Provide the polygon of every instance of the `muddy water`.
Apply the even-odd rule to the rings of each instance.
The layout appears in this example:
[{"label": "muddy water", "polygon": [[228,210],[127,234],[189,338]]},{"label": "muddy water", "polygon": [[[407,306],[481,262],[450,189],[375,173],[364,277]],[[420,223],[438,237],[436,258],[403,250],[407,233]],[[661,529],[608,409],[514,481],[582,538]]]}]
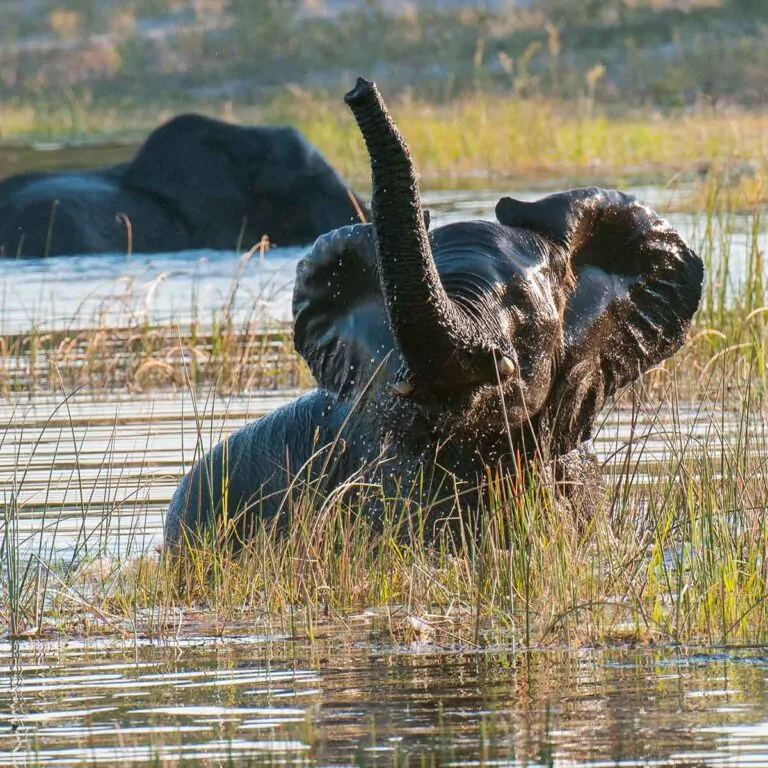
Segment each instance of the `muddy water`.
[{"label": "muddy water", "polygon": [[222,640],[202,635],[164,645],[138,641],[129,645],[70,642],[0,645],[0,764],[64,766],[134,764],[236,765],[637,766],[763,765],[768,749],[768,656],[762,651],[621,650],[517,653],[507,650],[465,652],[423,643],[404,645],[359,616],[343,639],[287,640],[278,635]]}]

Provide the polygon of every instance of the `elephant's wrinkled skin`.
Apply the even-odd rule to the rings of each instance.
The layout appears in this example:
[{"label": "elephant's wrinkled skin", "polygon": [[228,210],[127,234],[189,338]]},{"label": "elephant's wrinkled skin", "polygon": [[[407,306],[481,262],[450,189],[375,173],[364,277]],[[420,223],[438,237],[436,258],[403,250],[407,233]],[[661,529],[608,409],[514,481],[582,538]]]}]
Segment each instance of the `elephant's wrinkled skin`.
[{"label": "elephant's wrinkled skin", "polygon": [[[609,396],[681,347],[701,295],[702,262],[662,218],[627,194],[593,188],[552,195],[530,204],[503,197],[496,207],[498,222],[471,221],[446,225],[428,234],[410,154],[373,84],[361,80],[346,98],[360,126],[371,157],[373,184],[373,224],[346,227],[322,236],[298,268],[294,297],[295,345],[317,378],[318,388],[235,433],[197,464],[177,489],[166,522],[166,543],[178,543],[226,515],[246,539],[258,520],[286,514],[299,493],[318,493],[317,500],[338,492],[351,479],[379,487],[378,498],[398,496],[425,503],[441,496],[449,501],[435,506],[441,515],[453,506],[456,488],[466,507],[477,506],[489,465],[514,474],[520,466],[539,465],[555,482],[561,500],[578,514],[587,514],[599,490],[599,469],[589,443],[595,419]],[[374,513],[382,505],[369,499],[365,507]]]},{"label": "elephant's wrinkled skin", "polygon": [[295,128],[284,126],[241,127],[198,115],[180,115],[153,131],[131,161],[91,171],[34,172],[13,176],[0,183],[0,255],[16,257],[114,252],[155,252],[207,248],[221,250],[252,247],[266,235],[274,245],[309,244],[326,231],[361,220],[357,212],[367,213],[364,205],[354,196],[340,176]]}]

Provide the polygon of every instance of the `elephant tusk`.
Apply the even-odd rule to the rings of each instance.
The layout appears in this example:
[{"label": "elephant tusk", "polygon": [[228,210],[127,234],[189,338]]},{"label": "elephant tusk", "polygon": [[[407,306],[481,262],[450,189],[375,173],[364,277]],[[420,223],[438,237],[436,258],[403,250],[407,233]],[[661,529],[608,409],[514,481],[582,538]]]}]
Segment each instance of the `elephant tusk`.
[{"label": "elephant tusk", "polygon": [[391,384],[391,388],[393,392],[400,396],[405,397],[409,397],[413,393],[414,389],[413,384],[407,381],[402,381]]},{"label": "elephant tusk", "polygon": [[515,370],[514,364],[507,356],[503,356],[495,361],[498,374],[501,379],[505,379],[511,377]]}]

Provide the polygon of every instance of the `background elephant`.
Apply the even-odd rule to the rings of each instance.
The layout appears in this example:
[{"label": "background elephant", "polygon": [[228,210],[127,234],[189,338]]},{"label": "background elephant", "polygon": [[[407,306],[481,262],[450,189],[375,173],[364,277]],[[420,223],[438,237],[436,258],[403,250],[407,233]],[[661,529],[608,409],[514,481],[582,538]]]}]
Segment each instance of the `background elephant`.
[{"label": "background elephant", "polygon": [[700,299],[703,264],[676,233],[648,207],[619,192],[590,188],[552,195],[532,204],[504,198],[497,204],[497,222],[473,221],[450,224],[428,233],[411,156],[374,85],[363,80],[346,96],[361,129],[371,158],[373,182],[373,225],[346,227],[321,237],[298,268],[294,299],[295,346],[316,376],[319,388],[233,434],[196,465],[176,491],[166,521],[166,542],[175,543],[225,515],[246,538],[257,520],[287,512],[299,494],[335,494],[352,479],[378,487],[377,496],[426,503],[448,499],[435,507],[441,514],[459,498],[465,507],[476,507],[489,465],[514,474],[520,463],[536,462],[566,476],[563,497],[590,496],[598,469],[588,442],[597,415],[610,394],[680,348]]},{"label": "background elephant", "polygon": [[265,234],[276,245],[308,244],[324,232],[360,220],[358,213],[368,211],[324,158],[295,128],[284,126],[243,127],[192,114],[176,117],[151,133],[132,161],[92,171],[25,173],[0,182],[0,253],[10,257],[111,252],[154,252],[204,248],[227,250],[252,247]]}]

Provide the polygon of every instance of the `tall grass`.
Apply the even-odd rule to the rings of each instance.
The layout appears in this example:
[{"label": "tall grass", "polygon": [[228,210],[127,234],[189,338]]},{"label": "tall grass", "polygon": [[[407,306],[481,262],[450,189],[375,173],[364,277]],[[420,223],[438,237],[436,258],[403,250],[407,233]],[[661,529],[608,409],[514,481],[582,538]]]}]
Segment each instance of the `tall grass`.
[{"label": "tall grass", "polygon": [[336,495],[321,503],[301,500],[291,509],[287,535],[278,535],[267,525],[237,557],[215,544],[190,551],[183,560],[161,562],[166,600],[214,606],[233,621],[244,608],[285,626],[299,618],[305,626],[372,606],[386,606],[386,619],[394,637],[425,635],[444,641],[478,645],[502,639],[526,648],[549,643],[658,642],[755,643],[765,641],[766,562],[768,489],[765,467],[768,444],[764,425],[755,416],[756,396],[750,391],[728,392],[722,402],[707,401],[686,415],[673,387],[666,394],[671,407],[662,408],[640,387],[632,407],[620,410],[627,421],[642,415],[651,428],[625,441],[608,467],[606,502],[584,528],[554,503],[552,494],[536,480],[522,489],[499,477],[496,494],[481,514],[478,535],[426,541],[420,536],[403,538],[403,529],[420,531],[432,525],[431,509],[421,508],[400,518],[396,499],[379,527],[357,513],[357,506]]},{"label": "tall grass", "polygon": [[[419,509],[403,519],[396,499],[379,526],[359,514],[354,503],[341,496],[302,498],[291,509],[287,535],[266,526],[238,555],[212,541],[177,560],[129,548],[124,559],[104,559],[103,541],[115,534],[119,515],[89,504],[82,488],[82,519],[107,512],[101,534],[95,538],[84,530],[77,538],[77,567],[55,567],[50,531],[33,541],[34,558],[22,557],[13,520],[25,512],[22,504],[8,504],[2,544],[5,565],[0,613],[16,636],[57,627],[66,631],[172,635],[199,626],[200,615],[220,633],[273,629],[313,633],[318,624],[333,622],[342,630],[347,614],[375,607],[394,639],[420,638],[476,646],[502,640],[525,648],[554,643],[656,642],[759,643],[766,641],[766,564],[768,489],[765,470],[768,441],[765,426],[755,415],[760,399],[752,391],[724,392],[722,402],[704,401],[694,412],[669,389],[665,407],[639,387],[630,406],[615,407],[629,426],[646,422],[622,443],[606,470],[607,492],[603,506],[584,528],[557,507],[539,480],[522,490],[499,478],[495,497],[481,515],[478,536],[432,540],[402,534],[429,528],[430,509]],[[41,527],[58,526],[54,504]]]},{"label": "tall grass", "polygon": [[257,296],[250,292],[240,300],[237,292],[244,292],[243,268],[249,253],[238,262],[225,298],[204,312],[197,301],[203,287],[198,276],[193,281],[189,308],[177,319],[172,315],[164,321],[151,321],[147,307],[151,302],[151,294],[164,277],[163,273],[138,294],[133,279],[115,281],[117,289],[109,288],[95,313],[86,301],[58,328],[51,328],[43,307],[39,318],[31,320],[28,329],[0,334],[0,396],[7,397],[81,388],[105,394],[123,389],[142,391],[160,387],[181,388],[215,386],[220,393],[249,389],[285,389],[309,385],[310,378],[307,369],[293,352],[290,325],[270,318],[263,308],[274,286],[266,286]]},{"label": "tall grass", "polygon": [[[605,466],[606,492],[602,507],[582,525],[556,506],[545,478],[534,478],[524,489],[498,477],[489,506],[481,512],[478,536],[434,539],[401,535],[431,525],[431,509],[419,508],[402,518],[400,500],[392,500],[379,526],[359,513],[353,495],[306,496],[290,508],[292,524],[281,534],[265,525],[238,555],[212,541],[180,559],[138,551],[97,573],[79,568],[55,569],[48,531],[33,541],[34,558],[20,558],[18,521],[34,511],[25,508],[23,461],[16,462],[12,483],[3,483],[3,531],[0,537],[0,618],[14,635],[49,626],[69,627],[74,603],[90,618],[80,630],[173,634],[185,630],[184,612],[204,612],[221,632],[264,626],[310,631],[330,620],[342,628],[349,613],[375,607],[394,638],[429,637],[443,643],[478,645],[502,639],[525,648],[550,643],[654,642],[761,643],[768,641],[767,598],[768,431],[761,416],[766,399],[765,330],[766,299],[762,263],[762,220],[760,210],[738,217],[714,195],[704,211],[698,248],[708,267],[703,304],[686,348],[615,400],[602,431],[617,430],[617,443]],[[78,537],[77,562],[98,562],[120,518],[109,505],[90,505],[88,485],[79,481],[75,465],[71,481],[84,520],[95,513],[103,517],[103,529],[97,538]],[[43,528],[57,528],[55,506],[43,502]],[[739,237],[746,253],[745,269],[737,271]],[[206,435],[207,415],[199,414],[198,434]],[[221,348],[229,363],[240,346]],[[78,441],[73,432],[64,430],[58,439]],[[104,455],[103,473],[112,471],[109,453]],[[226,375],[234,388],[243,380]]]},{"label": "tall grass", "polygon": [[[273,629],[310,632],[330,620],[342,628],[349,613],[375,608],[394,639],[418,638],[476,646],[502,640],[523,648],[558,643],[652,642],[761,643],[766,641],[766,566],[768,486],[765,470],[768,434],[755,413],[757,400],[752,392],[727,393],[722,402],[705,401],[694,413],[669,390],[664,409],[640,387],[631,406],[616,407],[624,422],[647,424],[621,443],[606,472],[607,490],[604,504],[584,527],[557,506],[542,479],[520,488],[499,477],[491,503],[482,512],[477,535],[430,540],[402,533],[430,528],[431,510],[423,507],[402,518],[400,500],[393,500],[379,525],[359,514],[355,501],[340,495],[299,499],[289,511],[290,522],[281,533],[267,525],[237,554],[215,542],[191,550],[181,559],[140,552],[104,567],[98,541],[82,538],[77,569],[52,570],[54,589],[41,596],[34,586],[41,570],[14,560],[13,526],[5,527],[3,547],[7,564],[0,615],[16,617],[9,630],[22,635],[34,619],[39,626],[77,627],[79,631],[172,634],[185,631],[184,611],[199,618],[201,611],[221,633]],[[24,510],[11,506],[6,513],[10,520]],[[73,609],[86,619],[72,624]]]},{"label": "tall grass", "polygon": [[[404,97],[392,100],[391,111],[407,136],[422,173],[432,183],[455,183],[456,178],[479,183],[541,176],[630,178],[648,174],[668,178],[674,171],[703,172],[751,162],[764,174],[768,156],[768,115],[757,112],[729,111],[702,108],[689,112],[649,113],[645,111],[616,113],[600,112],[577,100],[563,101],[540,95],[527,98],[478,92],[441,105]],[[3,141],[51,141],[113,140],[139,142],[162,122],[183,111],[199,111],[240,124],[285,123],[295,125],[352,184],[362,187],[370,183],[367,156],[355,125],[341,103],[339,94],[293,88],[258,105],[223,102],[156,104],[127,108],[89,106],[75,124],[69,111],[44,103],[32,106],[0,106]],[[108,161],[91,148],[84,162],[101,163]],[[132,148],[126,146],[120,157],[129,157]],[[34,156],[24,162],[34,165]]]}]

